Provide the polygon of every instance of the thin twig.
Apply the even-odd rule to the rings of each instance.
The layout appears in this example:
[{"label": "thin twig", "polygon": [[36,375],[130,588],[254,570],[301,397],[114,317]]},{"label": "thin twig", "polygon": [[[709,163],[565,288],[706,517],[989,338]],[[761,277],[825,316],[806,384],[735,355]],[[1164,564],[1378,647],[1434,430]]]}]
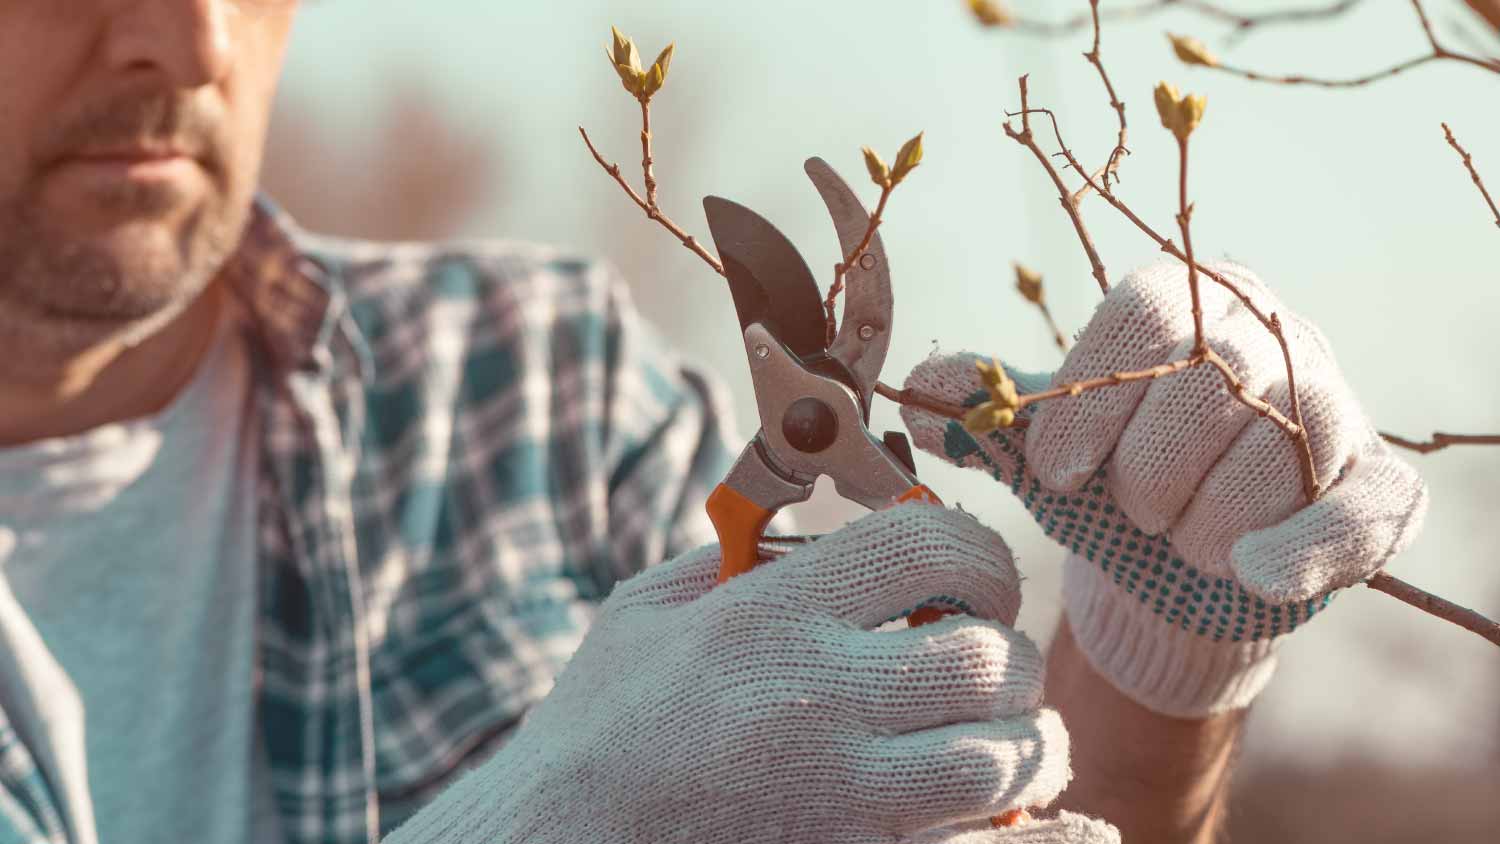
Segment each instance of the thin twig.
[{"label": "thin twig", "polygon": [[1307,76],[1298,74],[1286,75],[1270,74],[1229,65],[1219,61],[1204,66],[1250,80],[1289,85],[1306,85],[1330,88],[1345,88],[1358,87],[1382,80],[1434,61],[1455,61],[1500,74],[1500,61],[1471,55],[1448,49],[1440,43],[1420,0],[1410,0],[1430,48],[1430,52],[1398,63],[1384,69],[1352,78],[1334,79]]},{"label": "thin twig", "polygon": [[1380,436],[1387,442],[1398,447],[1425,454],[1458,445],[1500,445],[1500,435],[1476,435],[1435,432],[1430,440],[1423,442],[1410,440],[1387,432],[1381,432]]},{"label": "thin twig", "polygon": [[[1304,492],[1314,501],[1318,493],[1317,476],[1309,445],[1302,433],[1305,429],[1301,416],[1300,402],[1295,395],[1295,383],[1288,344],[1279,320],[1259,308],[1248,295],[1224,275],[1194,260],[1191,265],[1236,297],[1246,308],[1273,336],[1281,347],[1288,371],[1288,388],[1293,394],[1291,401],[1294,416],[1290,419],[1278,412],[1268,412],[1261,414],[1282,428],[1298,447],[1298,458],[1303,472]],[[1075,173],[1090,181],[1094,190],[1159,245],[1163,251],[1187,263],[1189,257],[1171,241],[1158,233],[1117,196],[1112,189],[1105,188],[1086,172],[1063,140],[1055,114],[1051,110],[1043,108],[1026,108],[1025,76],[1021,83],[1023,107],[1020,113],[1024,120],[1027,113],[1045,114],[1050,120],[1062,155]],[[1028,138],[1029,142],[1023,141],[1037,156],[1060,185],[1060,179],[1047,157],[1035,144],[1034,138]],[[1250,396],[1237,394],[1236,397],[1260,413],[1262,408],[1245,400]],[[1007,123],[1006,134],[1020,141],[1019,135],[1029,135],[1029,131],[1015,134]]]},{"label": "thin twig", "polygon": [[1331,18],[1341,15],[1358,5],[1363,0],[1344,0],[1317,7],[1286,9],[1262,13],[1257,15],[1248,15],[1222,10],[1209,3],[1188,0],[1183,5],[1205,14],[1219,18],[1233,24],[1240,35],[1255,27],[1273,24],[1305,23],[1309,21]]},{"label": "thin twig", "polygon": [[1443,49],[1437,39],[1430,21],[1425,9],[1419,0],[1412,0],[1413,8],[1415,13],[1418,17],[1420,25],[1434,53],[1441,53]]},{"label": "thin twig", "polygon": [[1203,328],[1203,319],[1196,263],[1193,258],[1193,250],[1191,238],[1190,220],[1193,208],[1187,198],[1189,136],[1185,133],[1178,137],[1179,157],[1179,211],[1176,218],[1183,238],[1185,255],[1184,260],[1188,269],[1188,281],[1194,330],[1194,341],[1193,354],[1197,356],[1205,354],[1208,350]]},{"label": "thin twig", "polygon": [[1075,397],[1089,391],[1141,380],[1151,380],[1193,368],[1206,362],[1203,357],[1196,356],[1181,359],[1142,370],[1116,372],[1104,376],[1057,385],[1041,392],[1019,396],[1016,404],[1018,410],[1033,404],[1053,399]]},{"label": "thin twig", "polygon": [[[1091,49],[1083,55],[1096,69],[1109,96],[1111,108],[1116,112],[1119,125],[1117,141],[1099,175],[1107,188],[1111,174],[1119,182],[1118,171],[1120,158],[1130,152],[1126,146],[1127,138],[1127,124],[1124,104],[1118,97],[1102,62],[1100,49],[1101,37],[1101,29],[1099,17],[1099,0],[1090,0],[1090,11],[1093,29],[1093,43]],[[1073,203],[1079,202],[1088,188],[1086,183],[1080,190],[1073,195]]]},{"label": "thin twig", "polygon": [[[1027,105],[1027,75],[1022,75],[1019,81],[1022,106],[1020,113],[1023,128],[1017,132],[1008,120],[1003,127],[1005,134],[1031,151],[1052,180],[1058,192],[1060,203],[1070,219],[1081,242],[1092,268],[1092,273],[1102,292],[1107,294],[1110,288],[1105,268],[1079,211],[1079,199],[1068,188],[1047,155],[1038,145],[1030,127],[1029,116],[1031,112]],[[1007,117],[1015,116],[1007,112]]]},{"label": "thin twig", "polygon": [[[1258,27],[1276,24],[1295,23],[1338,16],[1358,5],[1364,0],[1342,0],[1317,7],[1285,9],[1256,14],[1237,13],[1205,0],[1156,0],[1129,7],[1107,9],[1102,16],[1109,20],[1140,19],[1176,8],[1188,9],[1232,25],[1236,36],[1242,37]],[[1009,24],[1010,28],[1042,35],[1061,35],[1085,28],[1090,24],[1090,14],[1078,14],[1058,22],[1016,18]]]},{"label": "thin twig", "polygon": [[[1424,612],[1473,632],[1500,646],[1500,625],[1479,613],[1427,592],[1383,571],[1378,571],[1365,582],[1366,586],[1394,597]],[[1157,378],[1212,361],[1201,358],[1187,358],[1136,372],[1121,372],[1099,378],[1057,386],[1043,392],[1020,397],[1018,404],[1023,406],[1047,399],[1078,395],[1085,391],[1133,381]],[[899,404],[916,407],[946,418],[961,421],[968,409],[938,399],[911,388],[898,390],[878,381],[875,388],[876,393]],[[1018,416],[1012,430],[1026,429],[1028,420]],[[1489,443],[1500,444],[1500,436],[1474,438]],[[1419,450],[1436,450],[1417,444],[1411,444]],[[1456,436],[1439,434],[1434,437]]]},{"label": "thin twig", "polygon": [[1383,571],[1378,571],[1364,583],[1368,587],[1395,597],[1412,606],[1477,634],[1496,645],[1500,645],[1500,625],[1477,612],[1429,593]]},{"label": "thin twig", "polygon": [[[1247,294],[1223,274],[1194,260],[1193,265],[1197,270],[1234,295],[1241,303],[1273,336],[1281,347],[1288,374],[1288,386],[1293,417],[1284,424],[1280,420],[1287,418],[1278,413],[1265,415],[1280,426],[1297,444],[1304,477],[1304,490],[1316,493],[1317,486],[1316,473],[1309,445],[1299,432],[1305,429],[1301,416],[1300,401],[1297,396],[1289,347],[1279,319],[1259,308]],[[1159,234],[1112,191],[1095,182],[1092,187],[1110,204],[1158,244],[1162,251],[1187,263],[1188,257],[1175,243]],[[1090,182],[1094,178],[1085,172],[1075,156],[1063,141],[1055,114],[1050,109],[1036,108],[1029,111],[1046,115],[1050,120],[1062,155],[1074,172]]]},{"label": "thin twig", "polygon": [[[1273,406],[1249,395],[1232,368],[1214,350],[1210,349],[1203,354],[1187,357],[1141,370],[1117,372],[1098,377],[1060,384],[1039,392],[1017,396],[1015,410],[1045,401],[1075,397],[1087,392],[1137,381],[1157,379],[1204,365],[1212,366],[1220,372],[1232,394],[1256,411],[1258,415],[1269,419],[1284,429],[1302,430]],[[875,392],[897,403],[915,406],[950,419],[962,419],[967,413],[967,408],[937,399],[910,388],[899,390],[878,383]],[[1018,416],[1015,428],[1022,428],[1024,420]]]},{"label": "thin twig", "polygon": [[1297,450],[1304,495],[1308,503],[1316,501],[1320,494],[1316,466],[1312,457],[1309,438],[1301,417],[1300,404],[1295,397],[1294,369],[1279,318],[1274,312],[1266,327],[1278,341],[1282,349],[1288,378],[1288,387],[1293,396],[1292,403],[1295,420],[1285,417],[1273,405],[1249,394],[1235,371],[1224,359],[1208,346],[1204,333],[1197,264],[1193,257],[1190,221],[1194,206],[1188,202],[1187,193],[1189,135],[1178,136],[1179,158],[1179,211],[1177,218],[1184,242],[1184,261],[1188,268],[1188,280],[1194,329],[1193,357],[1202,359],[1216,368],[1224,379],[1226,387],[1233,397],[1280,427],[1293,442]]},{"label": "thin twig", "polygon": [[1495,200],[1491,197],[1472,160],[1472,156],[1459,144],[1447,123],[1445,122],[1441,124],[1448,142],[1460,156],[1474,183],[1483,197],[1495,219],[1496,226],[1500,228],[1500,208],[1497,208]]},{"label": "thin twig", "polygon": [[1213,69],[1249,80],[1289,85],[1305,85],[1329,88],[1344,88],[1359,87],[1397,75],[1406,71],[1439,59],[1438,55],[1428,54],[1407,60],[1379,71],[1356,77],[1341,79],[1331,79],[1293,74],[1285,75],[1266,73],[1239,67],[1220,62],[1213,65]]},{"label": "thin twig", "polygon": [[657,208],[656,192],[657,186],[652,167],[653,163],[652,152],[652,134],[650,128],[650,107],[648,98],[639,98],[642,116],[642,128],[641,133],[643,178],[646,191],[646,205],[649,210]]},{"label": "thin twig", "polygon": [[913,406],[949,419],[962,419],[968,410],[964,407],[929,396],[911,388],[897,389],[882,382],[876,382],[874,393],[899,404]]},{"label": "thin twig", "polygon": [[1269,324],[1268,329],[1278,341],[1283,356],[1292,421],[1302,432],[1300,445],[1303,464],[1304,494],[1310,502],[1314,500],[1320,495],[1319,482],[1312,458],[1309,438],[1304,419],[1296,381],[1295,369],[1279,315],[1273,312],[1269,316]]},{"label": "thin twig", "polygon": [[1036,305],[1054,336],[1054,341],[1061,351],[1066,355],[1069,350],[1069,343],[1052,314],[1045,301],[1036,303]]},{"label": "thin twig", "polygon": [[835,305],[837,297],[845,288],[845,277],[849,268],[855,265],[867,250],[876,230],[881,223],[884,210],[895,183],[888,178],[884,184],[874,213],[870,218],[864,236],[854,250],[834,267],[834,279],[823,302],[826,328],[826,342],[831,345],[836,337],[837,329],[837,321],[835,313]]},{"label": "thin twig", "polygon": [[625,180],[618,165],[607,161],[594,146],[585,129],[580,126],[579,131],[586,145],[595,159],[615,180],[636,204],[645,212],[648,217],[658,222],[678,239],[682,244],[700,257],[720,276],[724,276],[724,269],[719,260],[711,254],[692,236],[688,234],[655,206],[643,199]]}]

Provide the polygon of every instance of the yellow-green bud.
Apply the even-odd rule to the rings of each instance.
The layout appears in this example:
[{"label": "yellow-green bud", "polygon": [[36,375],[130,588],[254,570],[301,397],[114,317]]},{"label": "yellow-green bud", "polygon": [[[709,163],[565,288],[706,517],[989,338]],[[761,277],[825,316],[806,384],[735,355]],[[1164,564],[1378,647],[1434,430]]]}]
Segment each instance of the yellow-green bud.
[{"label": "yellow-green bud", "polygon": [[868,146],[861,147],[868,173],[875,184],[884,188],[890,177],[889,168],[876,152]]},{"label": "yellow-green bud", "polygon": [[1019,402],[1019,396],[1014,383],[1008,376],[1000,362],[993,360],[989,362],[977,361],[976,364],[981,382],[989,393],[993,404],[1011,410],[1017,409]]},{"label": "yellow-green bud", "polygon": [[984,26],[1003,27],[1011,25],[1014,21],[1013,15],[1000,3],[995,0],[969,0],[969,8],[979,22]]},{"label": "yellow-green bud", "polygon": [[1009,408],[1000,407],[993,403],[987,402],[969,410],[965,415],[962,423],[965,429],[972,433],[981,434],[1000,428],[1009,427],[1015,420],[1014,411]]},{"label": "yellow-green bud", "polygon": [[1181,141],[1185,141],[1197,127],[1201,121],[1206,107],[1206,97],[1199,95],[1190,95],[1183,97],[1175,86],[1163,81],[1158,83],[1154,91],[1155,104],[1163,126],[1171,131]]},{"label": "yellow-green bud", "polygon": [[1219,60],[1202,42],[1195,38],[1168,33],[1168,37],[1177,56],[1184,64],[1212,67],[1218,66]]},{"label": "yellow-green bud", "polygon": [[658,56],[653,65],[660,67],[663,80],[666,76],[674,53],[675,43],[669,43]]},{"label": "yellow-green bud", "polygon": [[898,152],[895,163],[890,173],[890,178],[893,185],[901,182],[910,171],[921,163],[923,156],[923,131],[907,141]]},{"label": "yellow-green bud", "polygon": [[1041,306],[1044,302],[1044,294],[1041,274],[1034,271],[1020,264],[1014,264],[1017,281],[1017,289],[1026,300]]}]

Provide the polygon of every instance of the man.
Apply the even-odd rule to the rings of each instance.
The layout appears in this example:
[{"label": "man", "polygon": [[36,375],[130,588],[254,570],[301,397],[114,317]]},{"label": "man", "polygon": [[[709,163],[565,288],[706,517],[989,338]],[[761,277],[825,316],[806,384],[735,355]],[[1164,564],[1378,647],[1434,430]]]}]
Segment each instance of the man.
[{"label": "man", "polygon": [[[1318,608],[1331,590],[1359,580],[1411,540],[1426,500],[1419,480],[1373,441],[1317,333],[1291,319],[1315,458],[1332,489],[1310,507],[1294,497],[1292,453],[1207,378],[1138,385],[1042,408],[1027,433],[971,437],[945,419],[907,415],[919,446],[994,473],[1069,547],[1065,624],[1049,656],[1044,709],[1042,656],[1013,629],[1020,583],[1001,539],[959,512],[912,504],[875,514],[714,590],[717,555],[700,505],[729,454],[712,390],[641,325],[606,270],[538,248],[504,245],[459,249],[334,242],[302,233],[255,193],[263,137],[295,0],[93,0],[0,5],[0,57],[14,82],[0,90],[0,839],[30,842],[313,842],[400,841],[1075,842],[1114,840],[1109,827],[1075,814],[990,831],[984,817],[1049,803],[1073,779],[1061,804],[1110,819],[1133,841],[1206,841],[1219,816],[1240,714],[1270,675],[1272,643]],[[1105,302],[1059,379],[1160,363],[1191,339],[1178,268],[1164,265],[1126,279]],[[1212,337],[1255,390],[1279,401],[1278,363],[1226,295],[1204,291]],[[979,387],[971,360],[934,358],[912,375],[915,386],[968,402]],[[969,611],[922,630],[873,630],[887,619],[939,598]]]}]

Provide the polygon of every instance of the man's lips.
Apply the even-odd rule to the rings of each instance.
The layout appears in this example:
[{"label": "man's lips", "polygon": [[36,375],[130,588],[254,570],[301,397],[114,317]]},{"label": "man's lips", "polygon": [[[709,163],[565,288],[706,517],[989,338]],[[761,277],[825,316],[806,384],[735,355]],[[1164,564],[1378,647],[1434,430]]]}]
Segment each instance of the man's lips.
[{"label": "man's lips", "polygon": [[144,182],[187,178],[203,170],[200,159],[184,148],[169,146],[128,146],[87,150],[64,157],[59,163],[64,170],[78,171],[91,179]]},{"label": "man's lips", "polygon": [[118,160],[148,160],[185,157],[195,157],[187,147],[172,145],[129,145],[120,146],[93,148],[79,151],[68,156],[72,158]]}]

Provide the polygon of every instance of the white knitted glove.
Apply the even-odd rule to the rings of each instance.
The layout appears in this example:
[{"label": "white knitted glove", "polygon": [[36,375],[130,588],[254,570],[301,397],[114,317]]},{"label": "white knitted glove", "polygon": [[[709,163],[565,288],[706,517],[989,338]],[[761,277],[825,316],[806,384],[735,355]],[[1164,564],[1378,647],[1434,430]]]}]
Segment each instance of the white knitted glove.
[{"label": "white knitted glove", "polygon": [[[1365,579],[1411,542],[1421,526],[1428,501],[1425,485],[1380,439],[1345,384],[1325,339],[1313,326],[1285,311],[1257,278],[1240,265],[1218,265],[1264,313],[1279,313],[1293,359],[1297,388],[1319,478],[1328,492],[1307,507],[1293,443],[1273,424],[1230,396],[1218,372],[1207,366],[1153,380],[1126,383],[1029,406],[1030,427],[973,437],[959,423],[907,406],[901,411],[917,445],[952,462],[985,469],[1017,494],[1048,535],[1070,550],[1063,575],[1066,613],[1078,643],[1094,667],[1131,698],[1163,714],[1192,718],[1247,705],[1270,678],[1276,641],[1325,606],[1333,591]],[[1055,377],[1011,373],[1021,393],[1125,370],[1140,370],[1188,356],[1194,340],[1185,266],[1171,260],[1137,271],[1109,292]],[[1249,392],[1285,411],[1289,408],[1284,359],[1275,338],[1229,292],[1204,276],[1201,291],[1206,339],[1239,374]],[[973,405],[986,398],[971,355],[929,358],[910,374],[906,386],[955,403]]]},{"label": "white knitted glove", "polygon": [[[796,844],[955,844],[1119,841],[1111,827],[1074,816],[1003,830],[936,830],[1017,808],[1046,805],[1070,779],[1067,735],[1055,711],[1041,708],[1044,663],[1033,642],[1010,628],[1019,607],[1019,578],[1003,539],[963,513],[914,502],[873,514],[714,589],[719,549],[707,547],[646,571],[617,587],[550,695],[534,710],[508,746],[397,831],[389,842]],[[954,616],[917,629],[872,630],[883,622],[934,601],[961,607],[976,617]]]}]

